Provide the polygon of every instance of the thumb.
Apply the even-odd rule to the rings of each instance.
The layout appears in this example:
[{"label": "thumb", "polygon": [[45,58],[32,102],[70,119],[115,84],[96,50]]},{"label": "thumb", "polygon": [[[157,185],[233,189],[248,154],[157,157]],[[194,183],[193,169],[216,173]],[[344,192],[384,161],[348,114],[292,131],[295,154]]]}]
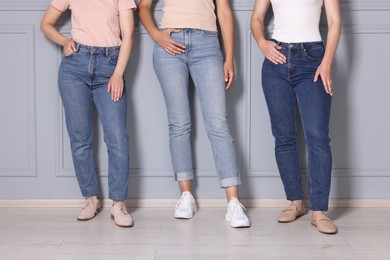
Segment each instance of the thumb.
[{"label": "thumb", "polygon": [[72,39],[71,43],[71,47],[72,51],[74,51],[75,53],[76,49],[75,43]]},{"label": "thumb", "polygon": [[228,82],[229,80],[229,70],[228,69],[224,69],[224,78],[225,82]]}]

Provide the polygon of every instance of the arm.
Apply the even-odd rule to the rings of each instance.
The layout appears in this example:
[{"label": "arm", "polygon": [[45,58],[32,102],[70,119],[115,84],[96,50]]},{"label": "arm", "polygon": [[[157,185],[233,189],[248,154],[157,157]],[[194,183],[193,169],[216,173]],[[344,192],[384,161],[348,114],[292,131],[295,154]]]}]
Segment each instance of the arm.
[{"label": "arm", "polygon": [[73,40],[66,37],[58,32],[59,31],[55,28],[55,24],[59,18],[62,14],[63,13],[52,6],[49,6],[42,19],[40,27],[45,36],[52,41],[64,47],[63,50],[64,55],[67,56],[71,54],[76,50],[75,45]]},{"label": "arm", "polygon": [[316,72],[314,79],[315,83],[318,79],[318,77],[321,77],[325,90],[329,95],[333,95],[332,78],[331,74],[333,61],[340,36],[341,30],[341,22],[340,11],[339,0],[325,0],[324,3],[326,12],[328,27],[327,42],[324,57],[321,63]]},{"label": "arm", "polygon": [[217,8],[217,15],[219,23],[221,30],[222,37],[225,54],[224,73],[226,85],[226,90],[229,89],[232,84],[234,77],[234,30],[233,17],[231,9],[228,0],[216,0]]},{"label": "arm", "polygon": [[259,47],[263,53],[266,58],[275,64],[282,64],[286,62],[286,57],[277,50],[283,49],[279,46],[275,46],[277,45],[273,42],[265,39],[264,28],[264,22],[267,11],[270,5],[270,0],[256,0],[254,9],[251,20],[251,30],[254,37]]},{"label": "arm", "polygon": [[152,17],[151,8],[153,0],[141,0],[138,7],[139,11],[139,16],[141,21],[146,29],[154,40],[168,53],[172,55],[180,54],[184,53],[185,46],[174,40],[170,36],[171,32],[180,32],[180,29],[168,29],[161,31],[157,28],[154,22]]},{"label": "arm", "polygon": [[117,101],[119,100],[123,93],[124,82],[123,81],[123,77],[130,55],[133,43],[134,29],[134,23],[133,10],[122,10],[119,14],[119,18],[121,34],[122,41],[118,57],[118,61],[113,74],[109,81],[108,86],[107,92],[111,92],[112,100]]}]

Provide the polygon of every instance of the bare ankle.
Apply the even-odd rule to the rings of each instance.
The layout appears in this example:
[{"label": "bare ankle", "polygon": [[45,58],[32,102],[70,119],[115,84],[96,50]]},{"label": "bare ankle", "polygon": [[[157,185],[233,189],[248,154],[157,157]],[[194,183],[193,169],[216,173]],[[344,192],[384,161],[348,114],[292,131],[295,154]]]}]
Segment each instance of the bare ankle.
[{"label": "bare ankle", "polygon": [[302,200],[293,200],[295,201],[291,201],[291,205],[293,205],[297,208],[299,209],[304,207]]}]

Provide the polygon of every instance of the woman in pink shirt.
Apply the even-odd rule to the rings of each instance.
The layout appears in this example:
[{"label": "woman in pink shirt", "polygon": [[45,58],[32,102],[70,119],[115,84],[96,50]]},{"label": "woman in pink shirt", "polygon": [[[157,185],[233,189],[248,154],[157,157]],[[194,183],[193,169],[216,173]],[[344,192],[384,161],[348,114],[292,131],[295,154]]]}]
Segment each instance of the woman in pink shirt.
[{"label": "woman in pink shirt", "polygon": [[[92,138],[92,107],[94,103],[103,127],[104,135],[104,140],[107,146],[109,163],[108,168],[109,198],[113,200],[113,205],[111,211],[112,218],[119,227],[133,227],[133,221],[126,208],[124,202],[127,198],[129,159],[129,150],[126,118],[127,106],[127,99],[123,75],[131,52],[134,28],[133,11],[136,7],[134,0],[53,0],[47,10],[41,22],[41,30],[51,41],[62,46],[64,55],[59,69],[58,82],[61,97],[64,108],[67,128],[70,140],[73,162],[77,178],[82,194],[86,199],[84,206],[76,218],[82,221],[94,218],[101,208],[98,196],[100,192],[93,159]],[[66,9],[71,9],[72,31],[72,38],[65,37],[56,29],[55,24]]]}]

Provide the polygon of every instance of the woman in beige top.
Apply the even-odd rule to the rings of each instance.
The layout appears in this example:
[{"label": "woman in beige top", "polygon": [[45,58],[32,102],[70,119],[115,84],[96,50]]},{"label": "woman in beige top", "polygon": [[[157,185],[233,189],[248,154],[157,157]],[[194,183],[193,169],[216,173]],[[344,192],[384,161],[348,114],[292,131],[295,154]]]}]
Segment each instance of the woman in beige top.
[{"label": "woman in beige top", "polygon": [[164,13],[158,29],[152,19],[151,10],[153,0],[141,0],[139,7],[140,18],[145,27],[156,42],[153,55],[153,64],[163,92],[166,103],[169,126],[170,148],[173,168],[182,193],[181,197],[176,206],[174,217],[179,218],[191,218],[197,209],[194,198],[191,193],[191,179],[193,179],[193,171],[190,139],[191,125],[190,107],[188,97],[189,81],[191,77],[197,91],[207,132],[211,143],[216,167],[221,187],[225,188],[228,204],[228,208],[225,218],[232,227],[250,227],[250,222],[245,213],[243,205],[238,201],[238,187],[240,180],[234,147],[227,120],[225,90],[230,89],[234,76],[233,49],[233,19],[228,0],[216,0],[218,18],[224,43],[225,59],[224,61],[219,43],[216,21],[214,0],[165,0],[163,9]]}]

